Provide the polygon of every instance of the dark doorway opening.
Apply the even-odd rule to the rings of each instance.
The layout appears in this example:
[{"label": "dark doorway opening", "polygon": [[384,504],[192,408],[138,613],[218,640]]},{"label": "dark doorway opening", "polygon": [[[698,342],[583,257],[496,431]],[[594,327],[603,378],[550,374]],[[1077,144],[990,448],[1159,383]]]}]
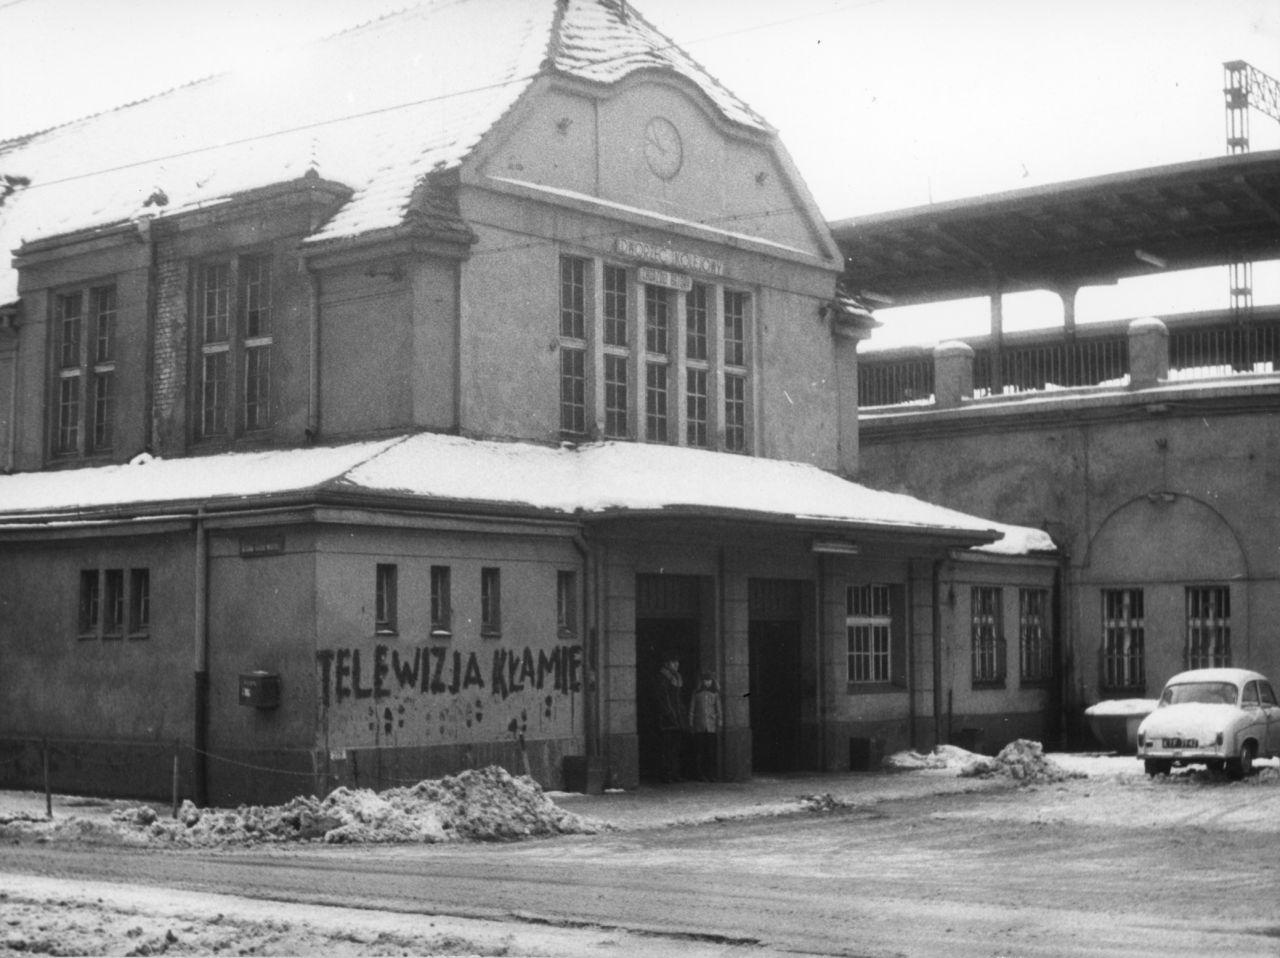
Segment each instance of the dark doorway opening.
[{"label": "dark doorway opening", "polygon": [[[679,660],[686,709],[700,669],[699,650],[700,625],[696,619],[638,619],[636,625],[636,665],[637,695],[636,699],[639,763],[639,775],[642,780],[657,781],[662,777],[661,738],[659,731],[657,697],[660,670],[668,657],[673,656]],[[682,759],[682,768],[687,776],[689,757],[686,753]]]},{"label": "dark doorway opening", "polygon": [[752,771],[777,772],[795,771],[798,767],[801,754],[801,623],[797,621],[751,621],[749,629],[749,709],[752,744]]}]

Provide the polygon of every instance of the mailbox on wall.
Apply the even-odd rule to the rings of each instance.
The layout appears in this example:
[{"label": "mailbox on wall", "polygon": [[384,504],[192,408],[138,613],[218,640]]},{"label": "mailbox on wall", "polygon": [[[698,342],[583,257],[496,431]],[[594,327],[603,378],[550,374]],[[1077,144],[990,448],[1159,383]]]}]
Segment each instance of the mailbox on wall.
[{"label": "mailbox on wall", "polygon": [[281,680],[279,674],[262,671],[255,671],[239,674],[239,705],[260,709],[272,709],[278,707],[280,703]]}]

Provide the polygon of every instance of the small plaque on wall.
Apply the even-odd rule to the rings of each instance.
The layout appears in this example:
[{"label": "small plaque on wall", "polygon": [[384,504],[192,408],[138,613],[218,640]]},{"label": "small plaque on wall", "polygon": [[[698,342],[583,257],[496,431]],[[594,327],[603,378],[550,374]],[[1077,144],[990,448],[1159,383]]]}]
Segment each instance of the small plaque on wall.
[{"label": "small plaque on wall", "polygon": [[284,538],[282,533],[269,536],[241,537],[239,550],[241,557],[249,558],[282,554],[284,547]]}]

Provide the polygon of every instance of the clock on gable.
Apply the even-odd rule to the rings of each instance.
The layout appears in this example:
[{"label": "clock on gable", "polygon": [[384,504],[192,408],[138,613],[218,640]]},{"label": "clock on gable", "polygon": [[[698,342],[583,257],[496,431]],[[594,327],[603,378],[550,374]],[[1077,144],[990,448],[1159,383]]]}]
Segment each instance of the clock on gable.
[{"label": "clock on gable", "polygon": [[660,179],[671,180],[681,169],[683,158],[683,148],[680,133],[671,121],[661,116],[655,116],[646,123],[644,134],[644,157],[651,172]]}]

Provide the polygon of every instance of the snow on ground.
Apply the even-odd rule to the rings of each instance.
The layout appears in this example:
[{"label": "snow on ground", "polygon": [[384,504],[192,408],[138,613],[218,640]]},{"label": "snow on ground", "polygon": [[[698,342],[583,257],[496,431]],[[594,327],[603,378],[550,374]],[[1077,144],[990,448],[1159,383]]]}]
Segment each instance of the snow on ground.
[{"label": "snow on ground", "polygon": [[596,833],[603,826],[560,808],[527,776],[516,777],[499,767],[494,766],[378,793],[368,789],[338,788],[321,801],[313,796],[299,797],[279,806],[243,806],[234,810],[202,809],[185,800],[175,817],[164,817],[148,804],[116,808],[109,817],[72,816],[43,822],[28,813],[0,819],[0,832],[35,833],[48,840],[72,840],[193,846],[218,846],[311,841],[335,844],[398,843],[432,843],[463,840],[500,841],[570,833]]},{"label": "snow on ground", "polygon": [[974,753],[952,745],[938,745],[932,752],[925,754],[910,751],[897,753],[886,758],[885,767],[902,770],[925,769],[954,769],[962,777],[986,778],[1005,776],[1020,782],[1062,781],[1071,778],[1084,778],[1086,773],[1065,768],[1053,759],[1045,756],[1041,743],[1022,739],[1007,744],[994,758]]}]

